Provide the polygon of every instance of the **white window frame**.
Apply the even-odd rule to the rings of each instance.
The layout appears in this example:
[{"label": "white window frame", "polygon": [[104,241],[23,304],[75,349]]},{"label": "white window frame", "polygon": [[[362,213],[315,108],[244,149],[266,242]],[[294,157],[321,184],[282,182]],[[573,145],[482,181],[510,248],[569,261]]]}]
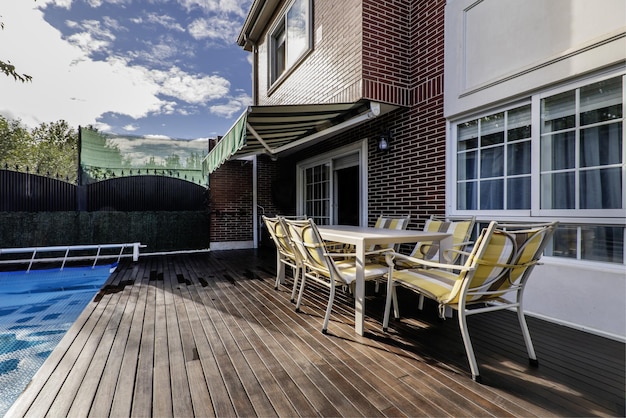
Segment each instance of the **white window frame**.
[{"label": "white window frame", "polygon": [[[313,40],[313,11],[312,0],[292,0],[281,13],[281,17],[277,19],[267,36],[268,52],[268,90],[281,83],[308,54],[312,50]],[[308,9],[308,18],[306,32],[306,47],[301,51],[297,57],[292,58],[288,57],[289,51],[289,46],[288,25],[287,18],[290,11],[296,1],[300,1],[304,3]],[[278,75],[276,62],[277,50],[276,41],[278,33],[283,30],[284,42],[284,68]]]},{"label": "white window frame", "polygon": [[[532,94],[526,99],[511,102],[505,105],[485,110],[454,120],[447,121],[448,143],[447,166],[450,174],[447,180],[447,215],[452,216],[476,216],[478,221],[487,221],[491,220],[504,221],[536,222],[558,220],[565,225],[574,227],[593,226],[609,226],[626,227],[626,112],[623,112],[622,127],[622,209],[541,209],[540,205],[541,185],[540,181],[541,111],[541,99],[569,91],[622,75],[622,91],[623,103],[626,103],[626,71],[621,67],[614,69]],[[490,115],[510,110],[531,103],[531,210],[457,210],[458,160],[458,125]],[[581,258],[580,247],[580,232],[577,243],[578,249],[576,258],[558,258],[597,264],[597,262]],[[623,264],[626,264],[626,228],[624,228],[624,251]],[[576,126],[577,139],[580,132],[580,126]],[[575,157],[580,158],[578,149]],[[578,118],[579,109],[575,111]],[[579,187],[575,193],[580,193]],[[615,263],[604,263],[610,265]]]},{"label": "white window frame", "polygon": [[368,207],[367,203],[368,195],[368,181],[367,177],[368,167],[367,138],[350,145],[333,150],[299,162],[296,166],[296,183],[297,187],[296,194],[297,198],[296,207],[297,214],[310,216],[312,214],[307,214],[305,202],[306,192],[304,185],[306,169],[323,164],[330,164],[330,187],[329,191],[330,205],[330,224],[336,223],[336,213],[337,213],[335,200],[336,194],[334,189],[335,177],[335,172],[334,161],[358,152],[359,168],[360,209],[360,225],[367,225],[368,213]]}]

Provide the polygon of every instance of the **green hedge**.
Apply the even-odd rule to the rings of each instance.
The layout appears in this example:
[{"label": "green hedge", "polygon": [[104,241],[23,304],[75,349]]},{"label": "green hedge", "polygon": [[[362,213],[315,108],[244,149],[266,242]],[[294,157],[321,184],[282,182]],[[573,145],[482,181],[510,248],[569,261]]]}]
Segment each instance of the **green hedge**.
[{"label": "green hedge", "polygon": [[209,216],[207,211],[156,212],[125,212],[103,211],[101,212],[0,212],[0,248],[117,243],[140,242],[148,246],[142,252],[205,249],[209,247]]}]

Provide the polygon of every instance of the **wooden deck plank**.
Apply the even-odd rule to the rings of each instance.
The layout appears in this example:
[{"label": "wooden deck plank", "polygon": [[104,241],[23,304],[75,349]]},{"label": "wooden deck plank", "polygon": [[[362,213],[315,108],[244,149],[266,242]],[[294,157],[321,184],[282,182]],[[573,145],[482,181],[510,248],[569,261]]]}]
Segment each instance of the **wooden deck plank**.
[{"label": "wooden deck plank", "polygon": [[143,268],[132,268],[131,275],[127,280],[126,285],[117,290],[121,296],[127,298],[126,304],[123,308],[121,315],[121,319],[117,329],[111,331],[114,335],[113,341],[110,354],[107,359],[105,367],[95,392],[91,408],[88,413],[90,417],[105,416],[109,415],[112,404],[112,400],[114,396],[122,365],[124,351],[128,340],[132,322],[139,294],[139,286],[134,284],[136,280],[140,280]]},{"label": "wooden deck plank", "polygon": [[[286,297],[280,304],[264,311],[264,313],[268,319],[262,323],[263,328],[267,329],[273,334],[304,338],[304,343],[308,342],[311,352],[324,352],[329,359],[336,356],[335,350],[331,350],[326,346],[333,340],[321,333],[321,321],[319,329],[317,326],[310,330],[308,335],[299,331],[295,333],[294,329],[300,329],[310,324],[306,315],[296,313]],[[372,391],[372,386],[361,378],[356,372],[345,372],[348,368],[353,370],[357,368],[367,373],[371,372],[367,366],[359,363],[357,359],[351,358],[349,364],[333,363],[333,367],[339,368],[346,378],[346,394],[350,395],[351,387],[359,389],[369,398],[367,402],[371,404],[376,398],[370,399],[371,395],[375,395],[377,391]],[[254,298],[257,291],[262,296],[267,292],[275,292],[262,286],[252,292],[247,292],[246,296]],[[420,412],[424,414],[424,410],[418,410],[413,404],[409,410],[414,414]],[[383,404],[379,410],[386,408],[391,404],[382,400]],[[383,382],[384,376],[379,382],[388,389],[389,382]],[[395,398],[394,402],[402,402],[400,398]],[[320,365],[319,355],[317,361],[313,364]],[[322,311],[325,307],[319,306]],[[261,302],[258,298],[256,303]],[[353,326],[349,323],[348,327]]]},{"label": "wooden deck plank", "polygon": [[[85,415],[85,411],[89,411],[94,401],[95,394],[103,381],[103,375],[106,369],[107,362],[112,351],[117,331],[120,328],[124,310],[130,294],[119,292],[109,293],[111,299],[108,304],[116,303],[100,342],[91,362],[88,367],[82,382],[67,414],[68,417],[76,417]],[[125,269],[124,274],[130,276],[133,270],[131,269]]]},{"label": "wooden deck plank", "polygon": [[[233,351],[241,353],[241,359],[233,358],[233,362],[236,366],[241,379],[249,385],[253,379],[259,386],[252,389],[247,389],[248,393],[252,392],[251,400],[257,414],[264,415],[294,416],[296,411],[291,406],[284,393],[274,390],[267,392],[263,391],[264,387],[271,388],[276,387],[277,382],[273,378],[256,353],[246,337],[246,332],[240,328],[241,322],[231,320],[234,315],[230,318],[224,317],[225,323],[232,339],[231,343]],[[209,307],[215,308],[215,305],[204,290],[209,285],[203,286],[198,276],[196,265],[187,264],[187,270],[194,285],[193,297],[201,307],[200,316],[204,324],[209,318]],[[265,398],[255,399],[261,393],[265,394]],[[240,367],[244,362],[251,366],[247,368]],[[216,311],[211,308],[211,313]]]},{"label": "wooden deck plank", "polygon": [[353,302],[350,296],[339,292],[327,336],[320,333],[328,290],[309,286],[302,312],[296,313],[290,300],[290,278],[278,291],[273,289],[275,262],[274,254],[251,251],[230,251],[206,254],[148,257],[137,263],[124,263],[84,311],[10,411],[10,417],[46,415],[89,416],[298,416],[624,416],[624,344],[529,317],[529,324],[541,366],[530,369],[514,313],[507,312],[471,317],[469,326],[484,384],[472,382],[456,320],[438,321],[435,309],[427,305],[422,313],[411,308],[411,300],[402,305],[404,318],[392,323],[388,334],[380,329],[384,300],[368,291],[364,338],[353,333]]},{"label": "wooden deck plank", "polygon": [[[165,295],[164,276],[165,272],[161,271],[153,280],[153,286],[156,285],[155,312],[154,355],[154,363],[152,400],[153,416],[165,417],[173,417],[172,393],[172,388],[169,365],[168,333],[166,315]],[[165,264],[161,269],[168,268]]]},{"label": "wooden deck plank", "polygon": [[[167,262],[163,272],[164,276],[164,295],[165,319],[167,330],[167,340],[172,406],[172,412],[175,417],[186,416],[193,416],[194,412],[193,401],[198,392],[207,392],[207,397],[199,400],[206,406],[212,405],[205,384],[203,390],[198,386],[202,386],[204,377],[201,372],[199,378],[197,374],[198,367],[190,361],[186,362],[183,354],[184,350],[181,336],[180,323],[186,319],[178,316],[176,307],[178,295],[174,290],[175,282],[169,279],[175,273],[171,262]],[[187,371],[188,367],[191,372],[191,377]]]},{"label": "wooden deck plank", "polygon": [[[141,342],[141,338],[148,291],[149,272],[144,270],[140,276],[136,278],[134,285],[139,287],[139,293],[137,296],[137,302],[135,306],[126,344],[122,352],[123,357],[110,411],[110,416],[131,416],[133,397],[135,390],[135,381],[137,374],[137,363]],[[148,260],[148,265],[152,265],[152,260]]]}]

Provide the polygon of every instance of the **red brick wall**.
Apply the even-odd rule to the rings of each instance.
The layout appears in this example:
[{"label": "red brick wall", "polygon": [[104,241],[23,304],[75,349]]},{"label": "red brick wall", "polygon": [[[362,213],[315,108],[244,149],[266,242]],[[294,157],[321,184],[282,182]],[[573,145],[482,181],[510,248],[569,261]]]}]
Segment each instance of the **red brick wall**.
[{"label": "red brick wall", "polygon": [[402,105],[409,105],[410,68],[411,62],[411,47],[409,27],[411,14],[411,2],[404,0],[390,0],[386,1],[374,0],[363,0],[363,97],[378,101]]},{"label": "red brick wall", "polygon": [[377,151],[375,141],[370,143],[369,174],[369,204],[370,224],[380,212],[387,213],[391,210],[398,214],[411,214],[411,228],[421,228],[425,219],[432,214],[445,214],[445,147],[446,141],[445,120],[443,116],[444,22],[445,0],[422,0],[411,2],[409,31],[410,63],[410,108],[397,111],[384,121],[380,121],[391,129],[394,135],[389,153],[383,154]]},{"label": "red brick wall", "polygon": [[240,161],[231,161],[224,164],[210,176],[209,192],[211,217],[210,222],[210,236],[211,242],[237,241],[251,241],[253,237],[252,182],[252,162],[244,163]]},{"label": "red brick wall", "polygon": [[[267,96],[267,52],[264,45],[260,46],[260,104],[321,103],[331,101],[352,101],[362,97],[406,106],[387,115],[359,126],[319,145],[305,149],[276,164],[265,157],[259,157],[258,200],[268,213],[288,214],[289,206],[277,205],[276,196],[284,197],[289,193],[293,193],[291,209],[295,206],[295,162],[364,138],[369,138],[368,174],[369,224],[381,213],[393,215],[411,215],[410,228],[421,228],[428,215],[445,213],[445,121],[443,114],[444,12],[445,0],[400,1],[352,0],[341,1],[315,0],[315,28],[322,27],[322,41],[315,45],[315,50],[271,95]],[[252,192],[239,191],[241,170],[251,170],[251,165],[242,167],[236,162],[228,163],[211,176],[212,209],[217,210],[226,205],[232,211],[250,211],[250,216],[241,218],[244,225],[238,225],[233,216],[226,217],[224,225],[217,225],[212,218],[211,241],[251,240]],[[384,153],[377,150],[377,137],[385,129],[392,129],[391,151]],[[215,190],[220,181],[225,183],[220,194]],[[361,20],[365,33],[361,34]],[[361,18],[361,6],[365,16]]]},{"label": "red brick wall", "polygon": [[362,36],[361,13],[361,0],[313,0],[314,14],[313,51],[280,83],[268,90],[268,53],[267,34],[271,28],[264,35],[258,45],[259,53],[258,84],[259,94],[258,105],[325,103],[330,102],[339,103],[356,101],[362,97],[361,80],[361,44]]}]

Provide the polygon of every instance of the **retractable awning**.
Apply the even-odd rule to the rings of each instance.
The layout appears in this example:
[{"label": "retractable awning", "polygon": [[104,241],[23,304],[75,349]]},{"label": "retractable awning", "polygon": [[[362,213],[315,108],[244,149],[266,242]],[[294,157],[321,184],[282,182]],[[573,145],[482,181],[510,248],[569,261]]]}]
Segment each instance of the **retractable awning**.
[{"label": "retractable awning", "polygon": [[275,156],[306,144],[311,144],[393,110],[394,106],[386,105],[376,102],[360,101],[355,103],[335,104],[260,106],[250,106],[240,117],[231,128],[219,141],[203,161],[203,168],[207,174],[214,171],[227,160],[244,158],[260,154]]}]

